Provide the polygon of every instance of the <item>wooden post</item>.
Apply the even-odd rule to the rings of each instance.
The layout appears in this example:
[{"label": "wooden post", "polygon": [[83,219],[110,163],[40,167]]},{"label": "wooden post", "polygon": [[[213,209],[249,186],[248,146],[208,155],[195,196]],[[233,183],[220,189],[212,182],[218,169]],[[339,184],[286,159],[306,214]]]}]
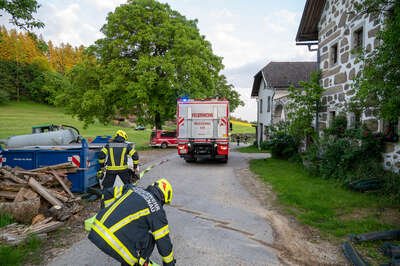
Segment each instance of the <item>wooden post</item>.
[{"label": "wooden post", "polygon": [[54,206],[58,206],[61,208],[63,205],[59,200],[52,195],[49,191],[33,178],[31,177],[28,182],[28,183],[32,188],[35,191],[48,201],[50,203]]},{"label": "wooden post", "polygon": [[74,198],[74,195],[62,180],[60,176],[55,172],[57,171],[52,170],[51,172],[56,179],[61,185],[68,194],[73,198]]}]

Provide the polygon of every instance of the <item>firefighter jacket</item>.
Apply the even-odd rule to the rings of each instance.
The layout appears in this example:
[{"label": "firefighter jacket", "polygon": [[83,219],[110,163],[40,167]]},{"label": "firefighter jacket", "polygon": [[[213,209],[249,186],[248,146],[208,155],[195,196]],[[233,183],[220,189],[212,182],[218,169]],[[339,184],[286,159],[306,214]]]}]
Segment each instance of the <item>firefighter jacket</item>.
[{"label": "firefighter jacket", "polygon": [[88,238],[102,250],[113,249],[107,254],[114,254],[123,259],[127,264],[132,265],[138,263],[142,266],[146,258],[142,258],[141,253],[151,241],[155,241],[158,251],[162,257],[164,266],[171,266],[175,265],[172,243],[169,234],[169,230],[167,218],[161,202],[161,196],[160,192],[157,188],[150,186],[145,189],[128,184],[123,186],[108,189],[109,192],[114,195],[112,204],[100,211],[97,215]]},{"label": "firefighter jacket", "polygon": [[134,169],[136,169],[139,162],[139,157],[137,152],[131,145],[124,142],[113,142],[106,145],[101,150],[99,156],[99,162],[101,167],[105,166],[106,170],[111,172],[114,171],[119,171],[128,169],[127,161],[129,155],[133,161]]}]

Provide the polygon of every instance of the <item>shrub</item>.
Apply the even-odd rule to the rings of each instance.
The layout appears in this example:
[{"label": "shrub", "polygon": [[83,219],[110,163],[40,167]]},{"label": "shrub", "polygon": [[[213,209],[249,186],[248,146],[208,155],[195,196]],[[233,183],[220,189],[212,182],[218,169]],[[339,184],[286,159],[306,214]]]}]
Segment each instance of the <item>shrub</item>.
[{"label": "shrub", "polygon": [[268,150],[269,148],[269,141],[264,141],[260,143],[260,149],[263,150]]},{"label": "shrub", "polygon": [[336,123],[337,127],[332,129],[321,139],[307,150],[303,157],[303,163],[312,175],[318,175],[324,178],[333,178],[342,180],[346,182],[355,180],[382,176],[383,168],[381,163],[383,158],[381,154],[383,147],[382,135],[375,134],[365,129],[355,129],[342,131],[341,127],[345,123]]},{"label": "shrub", "polygon": [[329,128],[325,129],[325,134],[337,137],[343,137],[345,134],[347,126],[347,118],[341,114],[333,119]]},{"label": "shrub", "polygon": [[321,146],[321,156],[320,173],[322,177],[326,178],[347,179],[347,174],[352,167],[358,154],[359,150],[358,143],[350,139],[342,138],[337,139],[335,138],[328,138],[323,140]]},{"label": "shrub", "polygon": [[276,132],[266,144],[266,149],[270,150],[273,157],[284,159],[288,159],[292,157],[298,153],[298,143],[293,136],[290,135],[284,132]]}]

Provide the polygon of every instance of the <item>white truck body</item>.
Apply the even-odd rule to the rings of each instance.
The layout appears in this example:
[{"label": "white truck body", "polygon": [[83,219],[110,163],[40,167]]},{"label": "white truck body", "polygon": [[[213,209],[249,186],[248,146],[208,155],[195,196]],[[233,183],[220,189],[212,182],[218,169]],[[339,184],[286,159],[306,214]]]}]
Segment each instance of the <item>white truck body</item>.
[{"label": "white truck body", "polygon": [[[222,158],[227,160],[228,152],[222,151],[220,145],[225,145],[227,148],[229,143],[229,102],[225,100],[179,100],[177,107],[177,128],[178,150],[181,157],[188,158],[189,156],[206,158],[209,154],[209,158]],[[196,145],[196,149],[192,147]],[[209,147],[211,143],[213,145]]]},{"label": "white truck body", "polygon": [[178,124],[177,133],[178,141],[181,139],[189,139],[204,140],[211,139],[228,140],[229,128],[229,103],[226,101],[180,101],[178,104]]}]

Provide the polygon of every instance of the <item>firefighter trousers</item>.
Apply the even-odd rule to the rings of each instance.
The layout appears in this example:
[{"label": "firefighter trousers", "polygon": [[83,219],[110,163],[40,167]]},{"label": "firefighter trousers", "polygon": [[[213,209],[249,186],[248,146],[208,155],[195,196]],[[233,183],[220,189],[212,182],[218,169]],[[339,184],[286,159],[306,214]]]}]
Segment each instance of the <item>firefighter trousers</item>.
[{"label": "firefighter trousers", "polygon": [[112,188],[114,185],[117,175],[118,175],[121,180],[124,184],[128,184],[132,182],[132,171],[129,169],[124,169],[126,170],[116,171],[106,171],[105,177],[104,178],[102,182],[103,189],[105,189]]},{"label": "firefighter trousers", "polygon": [[[93,235],[91,240],[93,243],[105,253],[115,259],[121,263],[121,266],[128,266],[129,264],[122,259],[115,250],[110,247],[104,240],[97,235]],[[146,262],[150,262],[150,257],[153,252],[155,245],[155,240],[152,234],[148,232],[148,236],[144,238],[146,239],[144,245],[139,249],[138,254],[134,254],[137,256],[138,262],[140,258],[145,260]],[[139,266],[141,264],[136,263],[135,266]]]},{"label": "firefighter trousers", "polygon": [[[153,252],[155,245],[155,240],[152,234],[150,233],[148,233],[147,242],[143,248],[139,251],[139,257],[143,259],[147,262],[151,261],[150,260],[150,257]],[[128,266],[129,264],[125,263],[127,262],[123,262],[122,261],[121,266]],[[139,266],[138,262],[135,266]]]}]

